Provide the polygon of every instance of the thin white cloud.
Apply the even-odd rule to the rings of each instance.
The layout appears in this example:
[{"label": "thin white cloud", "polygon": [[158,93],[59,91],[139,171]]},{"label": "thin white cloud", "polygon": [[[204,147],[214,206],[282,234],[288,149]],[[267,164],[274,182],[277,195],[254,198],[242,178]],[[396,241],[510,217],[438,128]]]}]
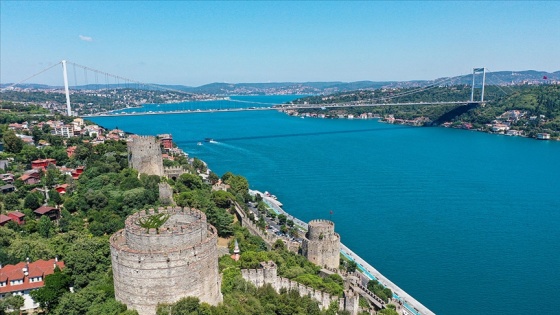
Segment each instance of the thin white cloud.
[{"label": "thin white cloud", "polygon": [[91,42],[93,41],[93,38],[88,36],[80,35],[79,34],[79,38],[84,41]]}]

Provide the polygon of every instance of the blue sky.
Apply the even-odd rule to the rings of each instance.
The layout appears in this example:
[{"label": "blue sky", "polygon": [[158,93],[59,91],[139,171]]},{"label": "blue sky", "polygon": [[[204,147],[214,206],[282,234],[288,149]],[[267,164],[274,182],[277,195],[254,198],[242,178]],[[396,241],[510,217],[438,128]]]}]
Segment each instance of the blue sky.
[{"label": "blue sky", "polygon": [[[246,82],[396,80],[431,79],[469,73],[473,67],[488,67],[491,71],[508,70],[533,70],[560,71],[560,2],[505,2],[422,2],[418,1],[394,2],[186,2],[177,1],[159,2],[21,1],[0,0],[0,83],[20,81],[63,59],[138,81],[196,86],[213,82]],[[50,84],[61,84],[62,78],[59,71],[51,70],[31,81]]]}]

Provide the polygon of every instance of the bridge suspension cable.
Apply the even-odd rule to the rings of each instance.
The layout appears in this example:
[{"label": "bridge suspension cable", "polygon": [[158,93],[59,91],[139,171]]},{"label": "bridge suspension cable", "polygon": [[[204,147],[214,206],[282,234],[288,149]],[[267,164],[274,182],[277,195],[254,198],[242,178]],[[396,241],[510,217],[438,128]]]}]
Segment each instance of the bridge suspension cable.
[{"label": "bridge suspension cable", "polygon": [[97,81],[97,76],[100,75],[105,76],[105,84],[107,89],[110,87],[108,82],[109,78],[113,78],[116,83],[118,79],[128,83],[133,83],[137,84],[137,90],[140,86],[144,86],[148,88],[152,88],[156,89],[169,91],[178,93],[190,95],[194,95],[194,93],[179,90],[155,84],[149,83],[143,83],[139,81],[112,74],[85,66],[78,64],[73,62],[67,61],[67,63],[73,65],[74,67],[78,67],[84,69],[84,71],[90,71],[96,74],[96,85],[99,89],[99,85]]},{"label": "bridge suspension cable", "polygon": [[16,83],[14,83],[7,87],[2,89],[3,90],[11,89],[13,87],[17,85],[19,85],[41,74],[61,64],[63,62],[59,62],[55,64],[29,77]]}]

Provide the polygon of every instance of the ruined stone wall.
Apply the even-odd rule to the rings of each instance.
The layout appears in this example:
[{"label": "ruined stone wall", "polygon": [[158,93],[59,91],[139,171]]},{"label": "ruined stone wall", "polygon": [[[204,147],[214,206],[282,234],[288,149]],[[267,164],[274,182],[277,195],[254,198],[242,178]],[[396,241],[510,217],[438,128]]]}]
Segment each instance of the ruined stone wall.
[{"label": "ruined stone wall", "polygon": [[340,238],[339,234],[334,232],[334,222],[327,220],[311,220],[308,225],[308,231],[302,241],[302,253],[310,261],[322,267],[337,269],[340,263]]},{"label": "ruined stone wall", "polygon": [[[165,209],[141,211],[127,218],[124,229],[117,232],[110,237],[111,255],[116,299],[131,308],[137,310],[140,315],[155,315],[157,303],[173,303],[186,296],[194,296],[207,303],[215,305],[222,301],[221,286],[221,277],[218,271],[217,230],[206,222],[206,216],[196,209],[170,208]],[[153,229],[148,230],[137,225],[139,220],[155,213],[165,213],[170,215],[168,221],[157,231]]]},{"label": "ruined stone wall", "polygon": [[295,290],[299,292],[300,296],[308,296],[318,301],[321,309],[327,309],[332,302],[338,302],[341,310],[347,310],[353,315],[358,313],[359,296],[353,292],[348,290],[344,290],[344,297],[340,298],[322,291],[317,290],[289,279],[277,276],[277,268],[273,261],[261,262],[260,269],[242,269],[241,272],[244,279],[249,282],[258,287],[261,287],[269,283],[275,291],[278,292],[282,289],[291,290]]},{"label": "ruined stone wall", "polygon": [[181,166],[173,166],[169,167],[164,167],[164,175],[168,178],[175,180],[181,175],[188,172]]},{"label": "ruined stone wall", "polygon": [[164,172],[162,156],[159,140],[152,136],[142,136],[140,137],[135,137],[127,142],[129,166],[141,173],[152,175],[164,176]]},{"label": "ruined stone wall", "polygon": [[162,182],[158,183],[159,196],[159,200],[162,205],[175,205],[175,203],[173,199],[173,188],[166,182]]}]

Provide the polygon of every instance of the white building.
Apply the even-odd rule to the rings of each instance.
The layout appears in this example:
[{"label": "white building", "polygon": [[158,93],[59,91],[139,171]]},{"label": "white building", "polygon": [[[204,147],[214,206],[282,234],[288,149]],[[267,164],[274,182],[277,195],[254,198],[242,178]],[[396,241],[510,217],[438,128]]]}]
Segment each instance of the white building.
[{"label": "white building", "polygon": [[28,310],[38,308],[39,304],[34,302],[30,295],[31,291],[36,290],[44,286],[44,280],[47,275],[53,274],[56,266],[62,269],[65,267],[64,262],[57,259],[52,259],[47,261],[43,260],[39,260],[34,262],[21,262],[15,265],[7,265],[3,267],[0,264],[0,300],[9,294],[22,296],[24,299],[24,304],[21,310]]}]

